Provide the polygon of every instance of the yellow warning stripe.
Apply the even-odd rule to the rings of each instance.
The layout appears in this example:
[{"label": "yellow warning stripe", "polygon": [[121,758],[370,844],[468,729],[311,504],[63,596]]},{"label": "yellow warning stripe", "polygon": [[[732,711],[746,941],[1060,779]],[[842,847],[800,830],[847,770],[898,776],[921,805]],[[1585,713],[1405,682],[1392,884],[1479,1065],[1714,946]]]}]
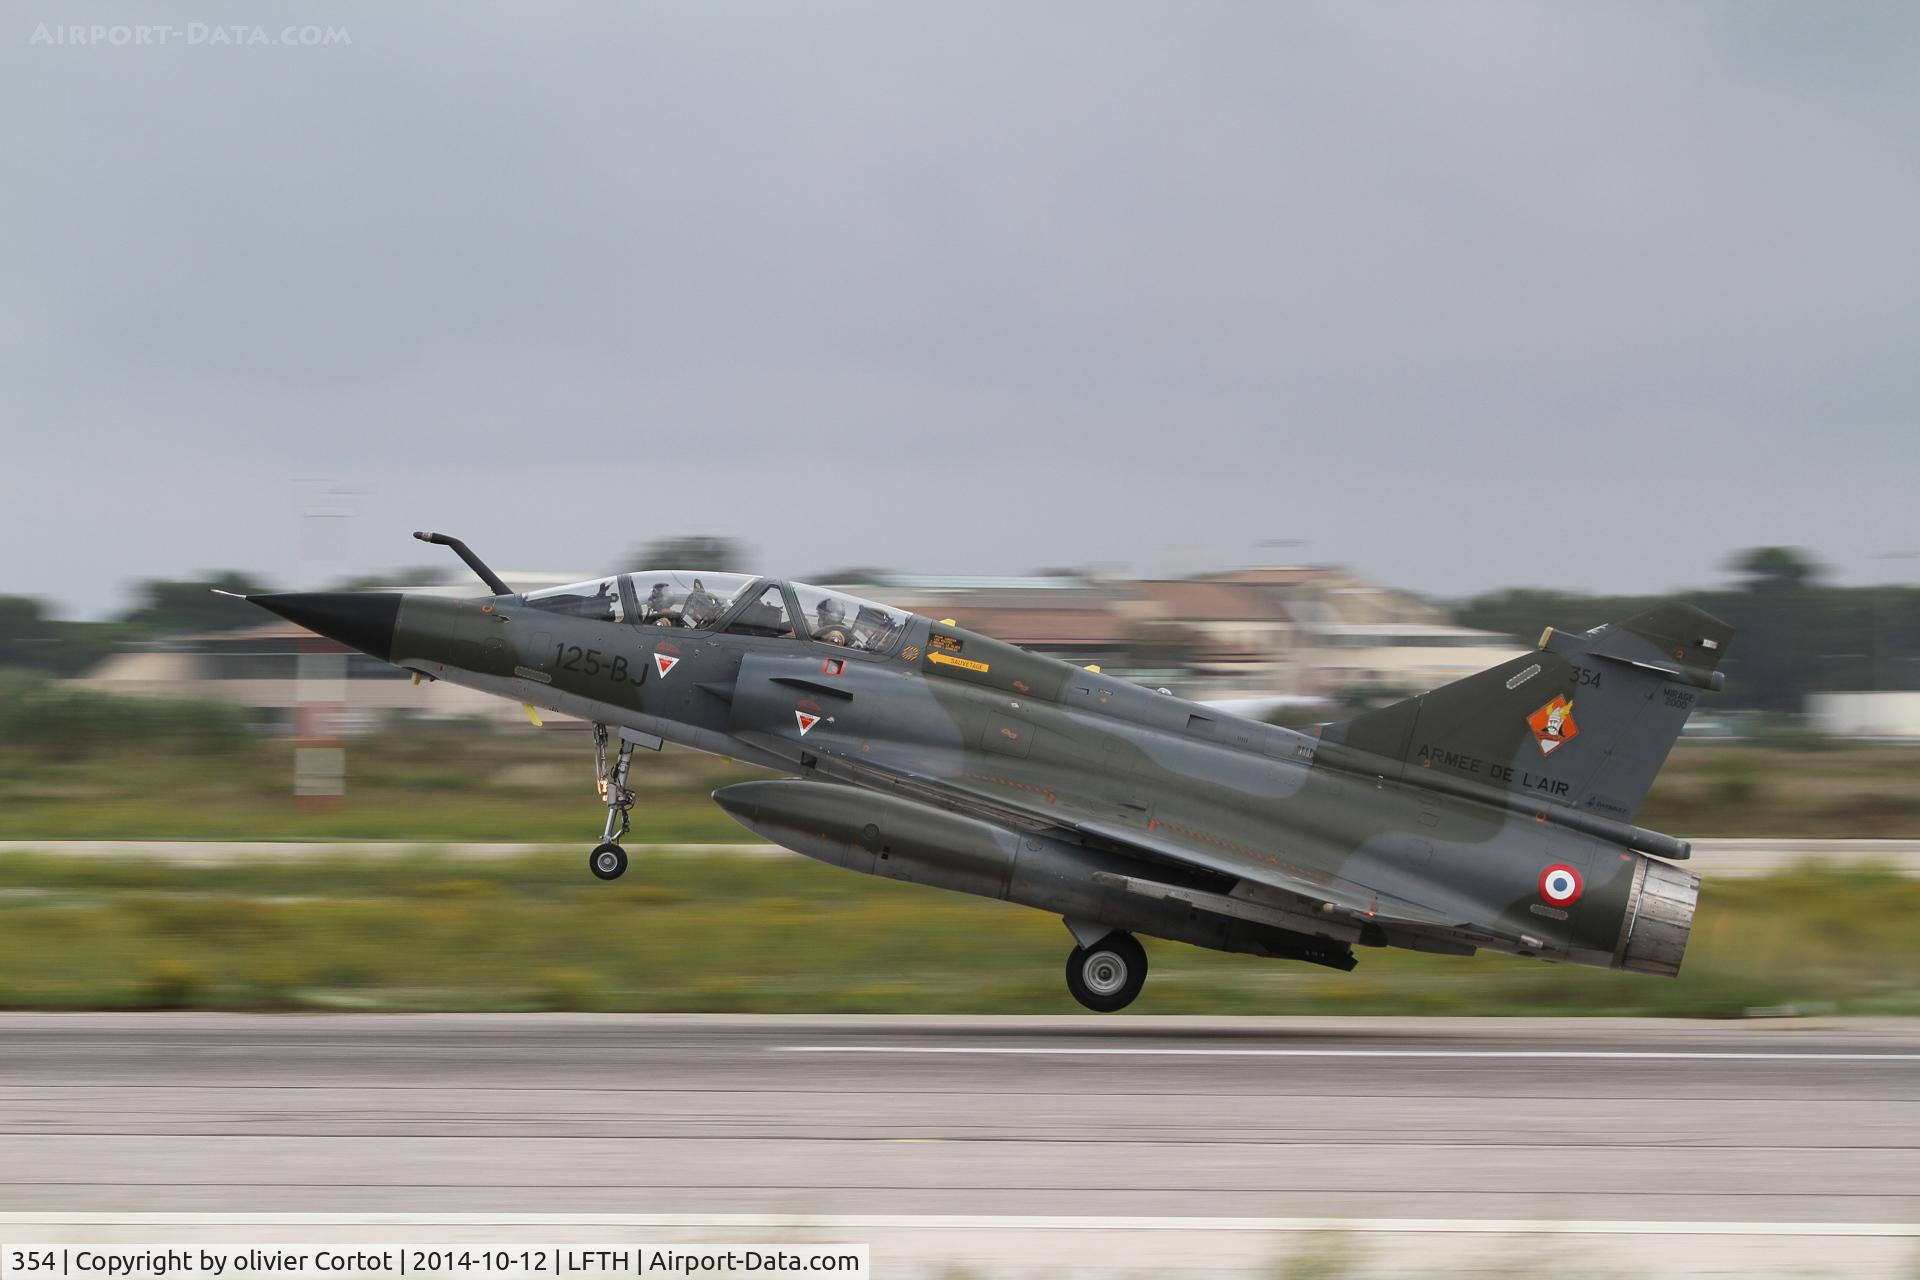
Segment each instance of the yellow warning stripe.
[{"label": "yellow warning stripe", "polygon": [[987,673],[990,669],[989,664],[954,656],[943,652],[929,651],[926,655],[928,662],[954,666],[981,673]]}]

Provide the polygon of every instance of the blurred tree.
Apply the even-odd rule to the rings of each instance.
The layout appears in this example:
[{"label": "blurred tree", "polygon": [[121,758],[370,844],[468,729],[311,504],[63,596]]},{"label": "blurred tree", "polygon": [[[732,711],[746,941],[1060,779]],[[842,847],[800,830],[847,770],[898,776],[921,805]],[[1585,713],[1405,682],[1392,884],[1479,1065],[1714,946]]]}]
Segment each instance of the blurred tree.
[{"label": "blurred tree", "polygon": [[1388,684],[1384,685],[1347,685],[1336,691],[1332,699],[1341,710],[1353,714],[1383,708],[1418,696],[1422,690]]},{"label": "blurred tree", "polygon": [[637,568],[679,568],[739,572],[751,572],[746,546],[738,540],[724,536],[702,535],[687,535],[661,538],[648,543],[630,554],[614,571],[621,572]]},{"label": "blurred tree", "polygon": [[1823,568],[1801,549],[1782,547],[1762,547],[1739,552],[1729,560],[1729,567],[1742,575],[1741,587],[1750,593],[1791,592],[1811,585],[1824,574]]},{"label": "blurred tree", "polygon": [[1875,615],[1873,621],[1875,666],[1878,676],[1875,687],[1911,690],[1920,689],[1920,590],[1912,587],[1889,588],[1883,587],[1875,590]]},{"label": "blurred tree", "polygon": [[1567,631],[1580,631],[1639,612],[1654,603],[1653,598],[1584,596],[1537,588],[1512,588],[1473,598],[1453,612],[1459,624],[1508,635],[1524,643],[1533,643],[1546,625]]},{"label": "blurred tree", "polygon": [[1723,664],[1729,685],[1718,705],[1790,712],[1802,711],[1808,693],[1825,690],[1920,687],[1920,589],[1905,587],[1841,587],[1826,585],[1827,568],[1801,548],[1762,546],[1738,552],[1725,563],[1737,582],[1731,590],[1675,593],[1675,597],[1597,597],[1534,589],[1510,589],[1475,597],[1455,610],[1458,621],[1532,642],[1545,625],[1575,631],[1628,617],[1665,598],[1682,598],[1729,622],[1738,632]]},{"label": "blurred tree", "polygon": [[130,741],[146,748],[216,754],[233,750],[244,743],[249,713],[239,706],[171,698],[123,697],[90,691],[34,674],[0,673],[0,745],[21,745],[57,757],[74,758]]},{"label": "blurred tree", "polygon": [[1196,631],[1180,623],[1155,619],[1143,619],[1130,624],[1127,629],[1127,645],[1131,666],[1156,670],[1174,670],[1190,668],[1201,645],[1201,637]]},{"label": "blurred tree", "polygon": [[43,602],[33,598],[17,596],[0,596],[0,667],[45,667],[50,662],[50,649],[58,640],[58,624],[47,613]]},{"label": "blurred tree", "polygon": [[63,621],[53,617],[41,600],[26,597],[0,595],[0,668],[32,669],[58,675],[72,675],[80,673],[111,652],[117,641],[126,637],[128,629],[113,623]]},{"label": "blurred tree", "polygon": [[[424,565],[399,568],[346,578],[328,589],[350,591],[402,590],[412,587],[442,583],[447,580],[451,570],[445,565]],[[470,582],[475,579],[455,562],[465,576],[461,581]]]},{"label": "blurred tree", "polygon": [[215,588],[240,594],[266,593],[273,589],[244,571],[206,571],[206,577],[187,581],[149,580],[138,585],[138,605],[120,616],[119,621],[144,634],[172,634],[225,630],[257,624],[261,619],[257,611],[233,600],[211,594]]},{"label": "blurred tree", "polygon": [[897,571],[889,568],[869,566],[854,566],[804,576],[801,580],[808,583],[824,585],[869,584],[886,577],[897,576]]},{"label": "blurred tree", "polygon": [[1807,693],[1815,689],[1857,683],[1852,672],[1864,651],[1856,637],[1846,635],[1832,594],[1814,590],[1823,570],[1807,553],[1791,547],[1762,547],[1742,551],[1729,559],[1728,565],[1738,576],[1739,590],[1714,611],[1738,628],[1739,634],[1729,655],[1728,678],[1743,682],[1742,699],[1749,706],[1778,711],[1801,711]]}]

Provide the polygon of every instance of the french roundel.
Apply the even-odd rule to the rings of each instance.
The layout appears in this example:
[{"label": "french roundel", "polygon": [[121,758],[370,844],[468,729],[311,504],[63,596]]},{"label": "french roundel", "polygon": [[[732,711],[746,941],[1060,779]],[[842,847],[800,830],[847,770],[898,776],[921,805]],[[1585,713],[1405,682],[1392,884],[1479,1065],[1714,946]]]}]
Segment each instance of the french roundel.
[{"label": "french roundel", "polygon": [[1539,882],[1540,895],[1548,902],[1558,906],[1566,906],[1576,901],[1581,895],[1584,885],[1579,873],[1572,868],[1563,864],[1557,864],[1544,869]]}]

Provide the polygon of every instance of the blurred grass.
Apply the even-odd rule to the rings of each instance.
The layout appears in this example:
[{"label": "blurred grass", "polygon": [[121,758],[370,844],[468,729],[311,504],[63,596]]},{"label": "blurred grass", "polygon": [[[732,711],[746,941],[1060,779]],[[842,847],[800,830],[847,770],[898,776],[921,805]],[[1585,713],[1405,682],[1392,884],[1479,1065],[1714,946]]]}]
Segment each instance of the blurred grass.
[{"label": "blurred grass", "polygon": [[1684,741],[1678,744],[1635,823],[1689,837],[1746,836],[1825,838],[1915,838],[1920,833],[1920,748],[1909,746],[1863,746],[1813,742],[1778,745],[1764,742],[1726,743]]},{"label": "blurred grass", "polygon": [[[1069,940],[1055,918],[1032,911],[854,874],[804,860],[689,856],[639,858],[624,880],[605,885],[589,878],[581,853],[500,860],[284,858],[213,868],[21,854],[0,855],[0,1006],[16,1008],[129,1008],[911,1012],[1072,1012],[1060,975]],[[1742,1016],[1756,1010],[1877,1014],[1920,1014],[1920,882],[1873,870],[1810,870],[1777,878],[1708,883],[1683,976],[1673,981],[1489,956],[1460,959],[1367,949],[1352,975],[1148,940],[1154,974],[1135,1010],[1148,1013],[1373,1013]]]},{"label": "blurred grass", "polygon": [[[332,812],[302,812],[291,803],[292,744],[251,734],[230,712],[155,702],[128,719],[112,704],[16,683],[0,695],[0,839],[506,841],[563,844],[576,852],[496,861],[277,858],[214,869],[23,855],[0,855],[0,1007],[930,1011],[1070,1011],[1059,974],[1068,942],[1056,919],[1031,911],[850,874],[800,859],[643,858],[615,885],[591,881],[582,863],[600,819],[586,734],[457,724],[412,726],[351,741],[347,802]],[[1492,957],[1468,960],[1368,950],[1354,975],[1151,942],[1155,975],[1137,1010],[1174,1013],[1556,1013],[1739,1016],[1755,1009],[1920,1014],[1919,883],[1872,871],[1813,871],[1766,880],[1708,883],[1683,978],[1675,982]],[[1639,821],[1686,836],[1920,837],[1920,748],[1681,742]],[[750,840],[707,799],[708,791],[756,771],[674,749],[636,758],[637,844]]]},{"label": "blurred grass", "polygon": [[[0,839],[226,839],[488,841],[590,843],[601,818],[594,792],[590,741],[584,733],[465,725],[415,726],[352,740],[347,751],[346,802],[332,812],[302,812],[291,801],[292,747],[286,740],[239,736],[223,720],[209,739],[151,740],[105,731],[80,743],[62,737],[60,747],[1,737],[0,756]],[[1815,747],[1681,742],[1637,822],[1682,836],[1920,837],[1920,747]],[[724,761],[672,748],[636,755],[633,783],[640,796],[635,842],[735,842],[750,838],[707,799],[711,789],[758,773]]]},{"label": "blurred grass", "polygon": [[78,758],[98,750],[102,745],[133,741],[174,754],[238,755],[248,747],[250,710],[235,705],[173,697],[123,697],[82,688],[28,671],[0,668],[0,743],[21,746],[37,757],[57,760]]},{"label": "blurred grass", "polygon": [[[352,740],[347,751],[347,797],[331,812],[296,809],[292,798],[293,746],[284,739],[247,739],[238,750],[182,751],[106,739],[93,750],[75,755],[21,746],[0,747],[0,839],[214,839],[498,841],[591,844],[604,814],[595,793],[591,743],[585,732],[416,727]],[[707,798],[713,788],[760,773],[722,760],[670,748],[659,754],[637,752],[632,779],[647,842],[733,842],[751,838]]]}]

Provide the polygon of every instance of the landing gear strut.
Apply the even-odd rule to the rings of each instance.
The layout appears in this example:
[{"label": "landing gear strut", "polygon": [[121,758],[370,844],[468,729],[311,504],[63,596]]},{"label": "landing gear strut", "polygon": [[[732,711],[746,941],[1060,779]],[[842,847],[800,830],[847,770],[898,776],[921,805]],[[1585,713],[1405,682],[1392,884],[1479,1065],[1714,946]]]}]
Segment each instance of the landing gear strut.
[{"label": "landing gear strut", "polygon": [[626,786],[635,744],[624,735],[620,738],[613,766],[609,768],[608,753],[609,731],[605,724],[596,723],[593,727],[598,791],[607,812],[601,843],[591,852],[589,864],[592,873],[599,879],[609,881],[619,878],[628,867],[628,856],[617,842],[630,830],[630,815],[635,802],[635,794]]},{"label": "landing gear strut", "polygon": [[1149,966],[1144,948],[1129,932],[1114,931],[1090,945],[1076,945],[1067,959],[1066,978],[1069,991],[1084,1007],[1097,1012],[1114,1012],[1129,1005],[1143,988]]}]

